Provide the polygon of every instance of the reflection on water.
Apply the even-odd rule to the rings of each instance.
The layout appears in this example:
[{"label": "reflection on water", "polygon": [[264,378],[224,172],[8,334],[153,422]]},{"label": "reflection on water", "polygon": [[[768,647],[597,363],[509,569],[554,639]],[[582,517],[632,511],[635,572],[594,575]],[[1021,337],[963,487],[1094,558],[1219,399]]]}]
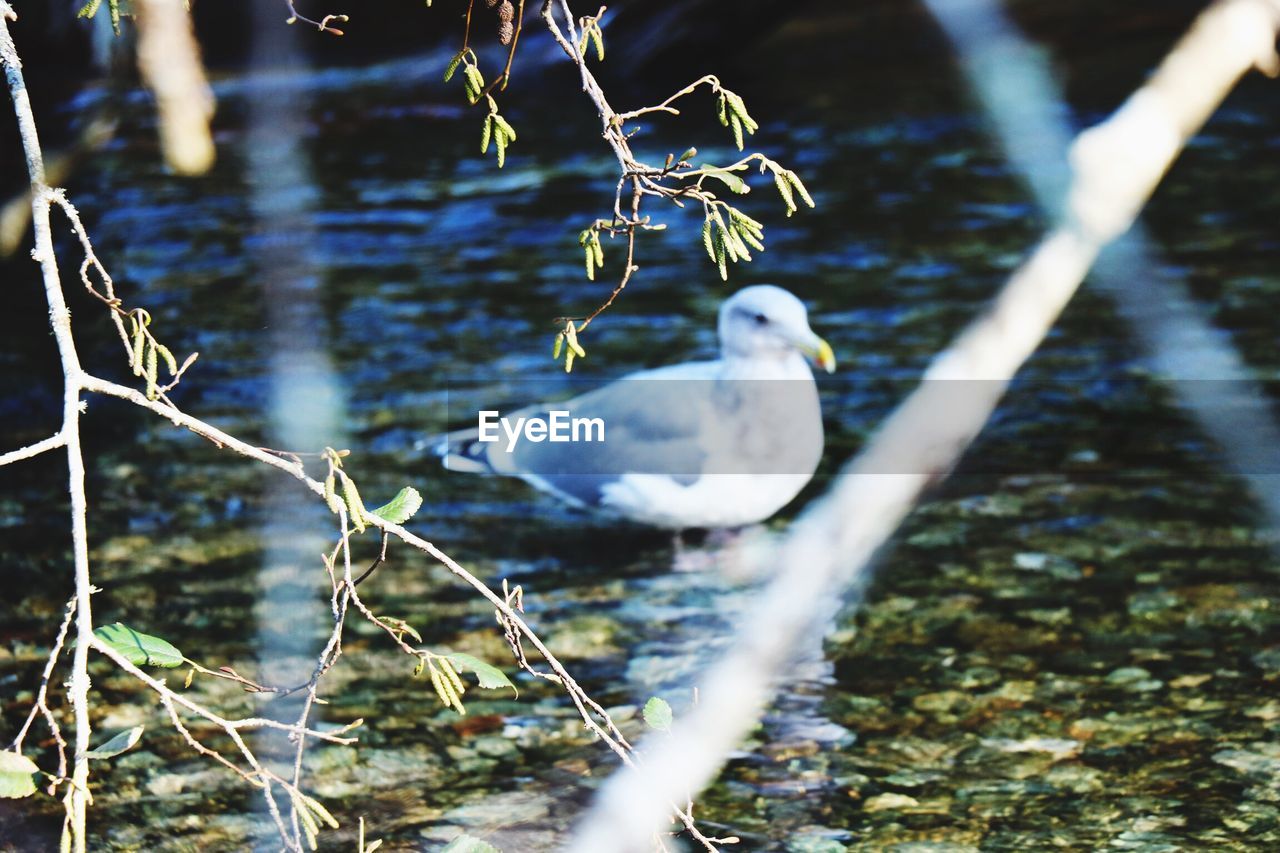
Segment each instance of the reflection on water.
[{"label": "reflection on water", "polygon": [[[831,665],[800,669],[697,812],[755,849],[830,850],[918,841],[966,847],[1219,844],[1238,836],[1265,845],[1279,823],[1271,776],[1277,590],[1267,540],[1238,483],[1220,475],[1214,452],[1152,383],[1105,301],[1083,292],[952,481],[916,514],[883,565],[865,612],[845,615],[827,647]],[[366,500],[381,503],[408,483],[428,498],[413,527],[488,580],[523,584],[530,621],[630,735],[642,728],[635,709],[653,692],[687,708],[700,659],[731,633],[742,591],[707,573],[672,573],[669,537],[580,515],[515,482],[451,476],[413,446],[450,426],[445,390],[454,382],[516,386],[532,375],[550,376],[551,318],[595,306],[606,286],[583,279],[573,236],[613,198],[607,156],[596,148],[585,104],[542,113],[532,85],[503,104],[522,133],[502,172],[474,154],[478,121],[409,60],[372,71],[332,69],[237,77],[220,83],[219,164],[209,178],[181,182],[161,173],[140,106],[70,190],[131,303],[146,304],[175,350],[203,354],[178,396],[184,408],[252,441],[299,450],[344,443]],[[821,379],[828,451],[812,496],[1039,235],[1033,208],[950,83],[933,73],[877,81],[884,90],[861,101],[848,54],[806,53],[849,106],[834,110],[825,91],[788,103],[792,93],[812,90],[785,62],[811,42],[782,40],[761,50],[784,70],[758,96],[773,106],[755,142],[805,175],[820,209],[783,220],[763,186],[743,207],[765,224],[770,248],[726,286],[704,261],[694,216],[662,211],[670,231],[641,242],[641,269],[620,305],[592,326],[583,378],[715,355],[714,314],[722,298],[747,281],[773,281],[802,296],[853,382]],[[261,644],[286,642],[292,671],[305,671],[322,643],[325,583],[314,544],[296,531],[328,529],[329,514],[296,487],[132,412],[93,402],[92,532],[102,615],[169,638],[207,665],[254,669]],[[613,764],[552,686],[520,679],[520,697],[472,690],[466,719],[441,709],[427,684],[370,629],[352,625],[343,661],[326,680],[323,722],[371,721],[359,750],[319,746],[310,753],[311,788],[351,827],[362,813],[379,837],[426,849],[466,828],[522,851],[548,848]],[[1151,230],[1263,374],[1277,367],[1273,201],[1253,189],[1277,177],[1275,113],[1246,88],[1175,171],[1150,212]],[[234,777],[193,756],[129,682],[101,669],[102,728],[147,723],[143,745],[105,770],[95,826],[104,848],[239,848],[269,841],[257,798]],[[0,521],[18,600],[2,604],[6,724],[21,712],[61,597],[63,536],[56,464],[4,471]],[[490,610],[419,556],[400,550],[362,589],[376,612],[409,620],[430,647],[466,650],[514,671]],[[22,443],[51,395],[4,377],[5,447]],[[277,711],[230,685],[195,683],[195,694],[232,714]],[[8,329],[32,365],[44,345],[41,309],[31,306],[25,327]],[[95,366],[115,359],[88,306],[76,312]],[[319,618],[267,633],[258,622],[301,613],[277,594],[313,607]],[[728,142],[710,130],[699,147],[710,163],[729,157]],[[606,245],[606,273],[616,271],[619,248]]]},{"label": "reflection on water", "polygon": [[[319,297],[321,271],[310,260],[318,240],[314,220],[317,197],[310,152],[297,147],[297,139],[305,133],[314,92],[308,88],[293,90],[267,83],[246,101],[244,168],[251,222],[245,245],[253,281],[262,287],[265,313],[258,341],[266,357],[267,395],[267,442],[272,448],[311,451],[344,444],[342,391],[326,347],[327,327]],[[314,572],[315,555],[329,550],[332,528],[309,523],[305,512],[300,512],[296,484],[277,478],[265,488],[260,533],[263,552],[256,603],[258,676],[263,683],[294,686],[310,679],[318,654],[312,638],[323,632],[329,611],[321,595],[323,577]],[[276,25],[268,8],[256,6],[250,67],[257,71],[297,68],[304,62],[287,31]],[[282,731],[256,731],[252,745],[283,778],[290,778],[296,747]],[[296,722],[304,708],[304,694],[299,693],[274,701],[264,712],[280,722]],[[258,801],[261,823],[269,821],[266,802]],[[270,841],[261,849],[275,849]]]}]

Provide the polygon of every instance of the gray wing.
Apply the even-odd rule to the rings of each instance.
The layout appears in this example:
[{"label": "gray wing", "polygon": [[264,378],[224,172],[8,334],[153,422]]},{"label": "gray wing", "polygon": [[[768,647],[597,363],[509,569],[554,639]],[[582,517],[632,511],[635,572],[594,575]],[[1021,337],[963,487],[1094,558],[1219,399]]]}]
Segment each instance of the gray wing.
[{"label": "gray wing", "polygon": [[603,441],[535,442],[521,440],[510,452],[498,445],[490,445],[486,459],[496,472],[515,474],[588,506],[599,505],[602,488],[629,473],[663,474],[686,486],[702,475],[707,459],[705,425],[708,414],[706,394],[708,381],[655,378],[626,378],[562,403],[534,405],[506,417],[549,417],[552,411],[564,411],[570,419],[600,420]]},{"label": "gray wing", "polygon": [[438,447],[450,469],[511,475],[581,505],[599,506],[604,488],[628,474],[663,475],[686,487],[706,474],[811,474],[820,458],[823,442],[820,410],[814,380],[793,381],[724,379],[715,361],[678,365],[633,375],[567,401],[535,405],[504,415],[511,424],[519,418],[548,418],[557,410],[569,419],[600,420],[604,441],[533,442],[524,437],[508,450],[507,441],[480,442],[474,429],[448,435]]}]

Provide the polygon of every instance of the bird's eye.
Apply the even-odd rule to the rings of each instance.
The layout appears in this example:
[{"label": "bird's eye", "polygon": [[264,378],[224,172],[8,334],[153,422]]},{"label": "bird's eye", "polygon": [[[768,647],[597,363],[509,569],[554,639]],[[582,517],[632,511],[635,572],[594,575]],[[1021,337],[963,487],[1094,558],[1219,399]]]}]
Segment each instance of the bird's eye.
[{"label": "bird's eye", "polygon": [[756,325],[760,326],[767,325],[769,321],[765,315],[761,313],[756,313],[753,318]]}]

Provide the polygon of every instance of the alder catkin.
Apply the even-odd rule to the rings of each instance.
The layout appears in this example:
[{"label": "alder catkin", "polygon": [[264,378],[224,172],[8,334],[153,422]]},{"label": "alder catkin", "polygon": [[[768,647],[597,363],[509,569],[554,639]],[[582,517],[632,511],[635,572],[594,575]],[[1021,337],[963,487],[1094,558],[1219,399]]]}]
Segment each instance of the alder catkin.
[{"label": "alder catkin", "polygon": [[515,11],[513,4],[508,0],[503,0],[498,13],[500,20],[505,23],[513,22]]},{"label": "alder catkin", "polygon": [[499,23],[498,33],[500,43],[505,46],[510,44],[514,35],[514,25],[509,21],[503,21]]}]

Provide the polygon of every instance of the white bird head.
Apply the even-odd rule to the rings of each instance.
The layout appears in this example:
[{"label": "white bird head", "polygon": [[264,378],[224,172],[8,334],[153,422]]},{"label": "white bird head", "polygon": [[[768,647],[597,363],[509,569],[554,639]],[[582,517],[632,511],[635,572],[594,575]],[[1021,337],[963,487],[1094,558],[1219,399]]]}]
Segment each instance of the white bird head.
[{"label": "white bird head", "polygon": [[754,285],[741,290],[722,304],[719,315],[718,330],[723,358],[784,358],[798,351],[830,374],[835,370],[835,358],[830,346],[810,329],[805,305],[789,291],[774,285]]}]

